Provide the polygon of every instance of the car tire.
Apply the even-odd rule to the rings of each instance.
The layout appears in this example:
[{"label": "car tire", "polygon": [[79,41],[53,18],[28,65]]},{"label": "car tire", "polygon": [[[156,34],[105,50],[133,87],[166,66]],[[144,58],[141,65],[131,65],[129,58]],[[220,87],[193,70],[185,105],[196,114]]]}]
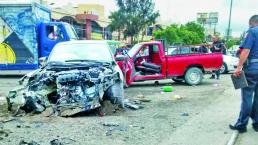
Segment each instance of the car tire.
[{"label": "car tire", "polygon": [[203,78],[203,73],[201,69],[196,67],[192,67],[188,69],[185,74],[185,82],[189,85],[198,85],[200,82],[201,84],[201,82]]},{"label": "car tire", "polygon": [[223,64],[221,68],[220,69],[220,74],[226,74],[228,72],[228,68],[226,63],[224,61]]},{"label": "car tire", "polygon": [[110,100],[110,101],[112,104],[116,104],[120,106],[122,108],[124,108],[124,86],[123,88],[124,83],[122,82],[116,82],[115,84],[110,87],[109,88],[106,92],[105,99]]}]

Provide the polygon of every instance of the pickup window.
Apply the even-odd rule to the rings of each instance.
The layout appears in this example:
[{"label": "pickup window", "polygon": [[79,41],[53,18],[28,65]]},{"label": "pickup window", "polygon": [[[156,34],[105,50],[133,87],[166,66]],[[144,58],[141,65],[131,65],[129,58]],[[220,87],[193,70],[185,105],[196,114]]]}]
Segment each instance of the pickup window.
[{"label": "pickup window", "polygon": [[195,47],[188,46],[190,47],[186,46],[188,47],[169,47],[168,50],[167,54],[168,56],[179,55],[195,54],[198,53],[198,54],[203,53],[208,53],[208,49],[206,47],[202,46],[198,47],[194,46]]}]

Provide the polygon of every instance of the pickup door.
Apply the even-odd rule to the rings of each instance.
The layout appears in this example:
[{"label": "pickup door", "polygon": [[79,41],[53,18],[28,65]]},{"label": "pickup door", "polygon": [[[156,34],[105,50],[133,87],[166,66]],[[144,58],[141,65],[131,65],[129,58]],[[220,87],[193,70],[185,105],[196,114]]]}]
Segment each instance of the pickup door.
[{"label": "pickup door", "polygon": [[181,48],[169,48],[168,53],[166,56],[167,62],[167,77],[175,77],[183,79],[186,79],[185,76],[187,72],[190,68],[197,68],[204,72],[208,71],[217,70],[221,67],[223,62],[222,55],[223,54],[217,53],[203,53],[196,51],[199,49],[188,47],[183,47]]}]

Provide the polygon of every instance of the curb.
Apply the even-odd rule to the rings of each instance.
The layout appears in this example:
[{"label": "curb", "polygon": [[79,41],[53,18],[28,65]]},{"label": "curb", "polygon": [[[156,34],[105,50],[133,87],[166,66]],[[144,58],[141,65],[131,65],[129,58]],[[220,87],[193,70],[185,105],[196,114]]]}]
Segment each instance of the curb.
[{"label": "curb", "polygon": [[234,145],[235,144],[238,137],[239,133],[238,131],[233,131],[233,132],[229,140],[226,145]]}]

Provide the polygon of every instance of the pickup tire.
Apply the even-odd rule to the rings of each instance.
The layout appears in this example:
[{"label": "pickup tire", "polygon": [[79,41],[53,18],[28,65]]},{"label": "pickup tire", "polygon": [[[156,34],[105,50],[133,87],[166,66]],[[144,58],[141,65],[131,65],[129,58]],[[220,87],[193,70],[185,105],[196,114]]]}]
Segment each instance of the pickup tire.
[{"label": "pickup tire", "polygon": [[198,85],[200,82],[201,84],[201,82],[203,78],[203,73],[201,69],[197,67],[192,67],[188,69],[185,74],[185,82],[189,85]]},{"label": "pickup tire", "polygon": [[224,61],[223,64],[220,69],[220,73],[222,74],[226,74],[228,72],[228,68],[226,63]]}]

